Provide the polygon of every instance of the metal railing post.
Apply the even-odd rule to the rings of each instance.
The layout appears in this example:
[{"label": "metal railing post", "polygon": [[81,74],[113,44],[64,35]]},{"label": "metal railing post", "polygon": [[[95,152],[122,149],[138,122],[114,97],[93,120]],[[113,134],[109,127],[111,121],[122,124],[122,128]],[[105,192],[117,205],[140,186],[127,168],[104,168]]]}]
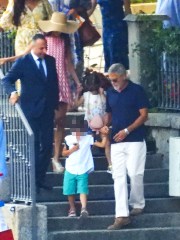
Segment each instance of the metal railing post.
[{"label": "metal railing post", "polygon": [[[24,202],[26,204],[31,204],[32,233],[32,240],[37,240],[37,223],[36,198],[35,175],[35,163],[34,140],[34,135],[30,126],[19,104],[17,103],[13,106],[9,104],[8,97],[5,93],[0,83],[0,116],[4,123],[4,127],[7,138],[7,151],[6,155],[9,159],[11,168],[11,198],[14,203],[20,202]],[[0,68],[0,79],[4,76]]]},{"label": "metal railing post", "polygon": [[160,63],[158,85],[158,108],[166,110],[169,110],[180,111],[180,57],[178,56],[170,56],[166,53],[162,53],[160,57]]}]

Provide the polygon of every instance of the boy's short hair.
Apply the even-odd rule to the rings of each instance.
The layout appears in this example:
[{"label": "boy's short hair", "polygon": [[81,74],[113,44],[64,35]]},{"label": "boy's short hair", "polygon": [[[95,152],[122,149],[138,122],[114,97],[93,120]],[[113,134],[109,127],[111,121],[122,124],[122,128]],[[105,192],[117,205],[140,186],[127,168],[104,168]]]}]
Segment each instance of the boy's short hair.
[{"label": "boy's short hair", "polygon": [[74,131],[87,131],[88,126],[86,121],[83,121],[85,120],[77,117],[73,117],[75,118],[72,118],[71,131],[71,132]]}]

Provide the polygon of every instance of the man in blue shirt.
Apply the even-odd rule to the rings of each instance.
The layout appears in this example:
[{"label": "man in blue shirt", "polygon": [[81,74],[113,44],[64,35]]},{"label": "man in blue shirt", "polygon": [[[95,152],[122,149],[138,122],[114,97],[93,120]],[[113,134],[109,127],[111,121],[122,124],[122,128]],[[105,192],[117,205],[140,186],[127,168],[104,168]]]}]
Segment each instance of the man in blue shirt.
[{"label": "man in blue shirt", "polygon": [[129,69],[128,48],[128,32],[127,25],[126,21],[123,20],[127,14],[131,14],[130,1],[131,0],[91,0],[92,2],[92,8],[87,12],[91,15],[95,8],[97,3],[100,5],[101,12],[102,16],[103,32],[103,45],[105,65],[105,72],[107,72],[110,66],[115,63],[121,63],[127,68],[125,69]]},{"label": "man in blue shirt", "polygon": [[[106,123],[108,124],[112,123],[111,150],[111,155],[114,183],[115,201],[115,205],[116,218],[114,224],[108,227],[109,230],[119,229],[130,223],[128,203],[127,172],[130,178],[131,189],[129,203],[132,208],[130,215],[136,215],[141,214],[145,205],[143,181],[146,155],[146,145],[144,139],[145,135],[144,124],[148,117],[148,109],[149,103],[143,88],[139,85],[127,80],[126,71],[125,67],[121,64],[117,63],[112,65],[108,71],[112,86],[107,92],[107,105],[106,109],[107,115]],[[104,131],[108,131],[108,127],[104,127]]]},{"label": "man in blue shirt", "polygon": [[157,1],[156,14],[165,15],[169,16],[170,19],[168,20],[164,20],[163,22],[164,28],[175,27],[180,27],[180,1],[178,0],[169,0],[167,1],[163,0],[159,0]]}]

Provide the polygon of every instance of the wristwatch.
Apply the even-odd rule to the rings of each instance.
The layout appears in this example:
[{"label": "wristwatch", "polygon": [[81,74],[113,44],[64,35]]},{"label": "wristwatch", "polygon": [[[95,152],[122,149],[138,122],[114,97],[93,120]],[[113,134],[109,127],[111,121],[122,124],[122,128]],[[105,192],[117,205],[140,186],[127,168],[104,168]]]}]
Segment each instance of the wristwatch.
[{"label": "wristwatch", "polygon": [[126,127],[124,130],[127,135],[129,135],[130,132],[129,131]]}]

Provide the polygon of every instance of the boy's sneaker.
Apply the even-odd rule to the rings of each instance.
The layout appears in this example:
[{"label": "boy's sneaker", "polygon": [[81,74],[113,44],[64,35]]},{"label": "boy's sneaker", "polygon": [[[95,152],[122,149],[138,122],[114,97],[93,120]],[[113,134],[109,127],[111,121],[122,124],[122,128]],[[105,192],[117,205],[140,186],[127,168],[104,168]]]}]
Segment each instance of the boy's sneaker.
[{"label": "boy's sneaker", "polygon": [[107,170],[107,174],[108,173],[112,174],[112,165],[109,165]]},{"label": "boy's sneaker", "polygon": [[87,218],[89,214],[87,210],[85,209],[87,208],[82,208],[81,211],[80,218]]},{"label": "boy's sneaker", "polygon": [[68,213],[68,217],[76,217],[77,215],[76,216],[76,211],[72,209],[70,209]]}]

